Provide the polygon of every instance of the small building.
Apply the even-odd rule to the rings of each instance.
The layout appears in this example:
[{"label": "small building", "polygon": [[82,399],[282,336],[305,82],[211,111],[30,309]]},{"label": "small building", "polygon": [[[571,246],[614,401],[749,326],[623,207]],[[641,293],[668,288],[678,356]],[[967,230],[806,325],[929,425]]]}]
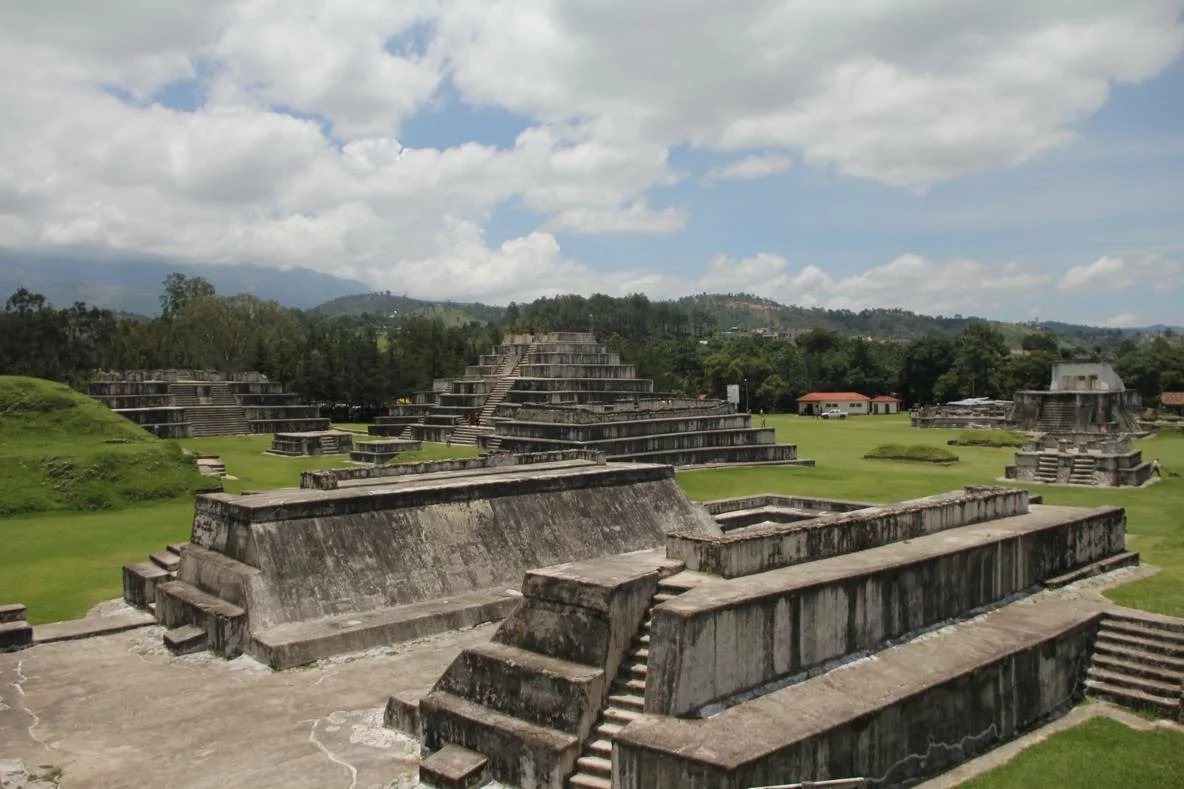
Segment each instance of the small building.
[{"label": "small building", "polygon": [[816,416],[825,411],[837,409],[848,415],[864,415],[870,413],[871,397],[855,392],[812,392],[798,399],[799,414]]},{"label": "small building", "polygon": [[1164,409],[1177,414],[1184,415],[1184,391],[1178,392],[1164,392],[1161,396],[1161,403]]},{"label": "small building", "polygon": [[902,401],[898,398],[887,395],[880,395],[871,399],[870,404],[870,413],[874,415],[886,415],[899,413],[900,407]]}]

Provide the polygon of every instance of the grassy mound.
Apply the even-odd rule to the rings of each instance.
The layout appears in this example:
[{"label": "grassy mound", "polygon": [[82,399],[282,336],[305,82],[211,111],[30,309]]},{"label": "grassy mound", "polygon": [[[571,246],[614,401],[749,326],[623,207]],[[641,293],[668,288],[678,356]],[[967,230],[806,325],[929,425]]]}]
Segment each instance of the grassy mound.
[{"label": "grassy mound", "polygon": [[959,460],[958,456],[943,448],[929,445],[882,444],[874,448],[863,455],[864,459],[897,460],[936,463],[954,463]]},{"label": "grassy mound", "polygon": [[161,441],[93,400],[57,383],[40,379],[0,376],[0,480],[0,516],[54,510],[96,510],[113,508],[136,502],[177,497],[208,485],[174,443]]},{"label": "grassy mound", "polygon": [[1009,430],[975,430],[961,433],[957,438],[950,440],[950,445],[967,446],[979,446],[1000,448],[1005,447],[1023,448],[1032,440],[1029,436]]}]

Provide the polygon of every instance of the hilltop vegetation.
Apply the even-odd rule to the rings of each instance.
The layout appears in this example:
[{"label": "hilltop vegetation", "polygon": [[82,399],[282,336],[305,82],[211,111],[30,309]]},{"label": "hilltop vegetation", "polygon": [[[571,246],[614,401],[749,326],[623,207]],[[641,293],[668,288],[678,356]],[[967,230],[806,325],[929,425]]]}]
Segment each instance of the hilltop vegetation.
[{"label": "hilltop vegetation", "polygon": [[471,322],[494,323],[501,321],[506,308],[475,303],[463,303],[427,301],[396,295],[386,291],[338,297],[317,306],[313,311],[325,317],[360,316],[367,315],[387,318],[397,314],[404,316],[417,316],[441,321],[448,327],[459,327]]},{"label": "hilltop vegetation", "polygon": [[57,383],[33,378],[0,376],[0,480],[0,515],[57,510],[86,510],[107,509],[135,502],[172,498],[208,485],[174,443],[161,441],[93,400]]}]

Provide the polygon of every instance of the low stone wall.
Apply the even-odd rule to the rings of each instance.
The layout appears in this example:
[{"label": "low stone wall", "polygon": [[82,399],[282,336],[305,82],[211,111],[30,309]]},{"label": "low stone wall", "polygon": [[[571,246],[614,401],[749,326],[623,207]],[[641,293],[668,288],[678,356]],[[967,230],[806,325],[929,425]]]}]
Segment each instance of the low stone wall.
[{"label": "low stone wall", "polygon": [[272,453],[293,456],[317,456],[331,454],[345,454],[350,452],[353,447],[353,434],[331,430],[294,433],[278,433],[273,436]]},{"label": "low stone wall", "polygon": [[964,492],[938,495],[893,505],[787,524],[752,527],[741,532],[718,536],[671,534],[667,539],[668,556],[686,563],[687,568],[731,578],[753,574],[934,533],[944,530],[1028,512],[1028,492],[1023,490],[988,487],[968,487]]},{"label": "low stone wall", "polygon": [[269,433],[304,432],[325,431],[330,429],[330,421],[326,418],[295,418],[291,419],[248,420],[250,432],[254,434]]},{"label": "low stone wall", "polygon": [[332,490],[338,488],[340,482],[347,481],[396,479],[405,476],[441,472],[468,471],[580,460],[601,465],[605,464],[605,457],[599,453],[576,450],[556,452],[512,455],[508,454],[498,454],[472,458],[432,461],[377,468],[350,468],[304,471],[301,476],[301,488],[324,490]]},{"label": "low stone wall", "polygon": [[[532,421],[543,409],[522,408],[514,416],[514,421],[499,425],[499,433],[504,436],[518,438],[541,438],[583,442],[712,430],[748,429],[750,420],[747,415],[733,414],[703,415],[685,413],[680,415],[657,411],[648,411],[594,414],[572,409],[570,416],[579,420],[572,424],[562,419],[568,409],[550,409],[557,418]],[[601,417],[603,421],[588,418]]]},{"label": "low stone wall", "polygon": [[939,774],[1067,711],[1082,695],[1091,647],[1100,614],[1091,606],[1052,602],[1037,604],[1015,604],[939,635],[878,653],[875,661],[866,661],[775,692],[705,720],[688,720],[648,715],[628,725],[614,740],[613,786],[622,789],[732,789],[864,776],[876,786],[910,786],[924,778]]},{"label": "low stone wall", "polygon": [[420,450],[423,444],[417,441],[393,439],[384,441],[368,441],[355,443],[350,454],[350,459],[355,462],[375,464],[384,464],[403,452]]},{"label": "low stone wall", "polygon": [[1124,513],[1122,509],[1042,507],[1029,514],[990,522],[981,526],[941,532],[890,545],[694,589],[654,609],[645,711],[669,715],[692,715],[708,704],[720,703],[835,660],[965,615],[1077,568],[1124,551]]}]

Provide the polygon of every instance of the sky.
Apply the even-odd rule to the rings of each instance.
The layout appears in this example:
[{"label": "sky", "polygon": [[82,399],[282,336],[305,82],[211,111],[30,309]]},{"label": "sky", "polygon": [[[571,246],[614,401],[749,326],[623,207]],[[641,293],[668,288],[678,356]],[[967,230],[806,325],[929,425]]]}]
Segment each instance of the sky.
[{"label": "sky", "polygon": [[305,266],[418,298],[505,303],[561,293],[672,297],[702,292],[748,292],[789,304],[851,309],[898,307],[924,313],[1130,326],[1184,321],[1184,0],[730,0],[201,0],[42,0],[0,4],[0,249],[93,255],[97,266],[121,252],[199,263]]}]

